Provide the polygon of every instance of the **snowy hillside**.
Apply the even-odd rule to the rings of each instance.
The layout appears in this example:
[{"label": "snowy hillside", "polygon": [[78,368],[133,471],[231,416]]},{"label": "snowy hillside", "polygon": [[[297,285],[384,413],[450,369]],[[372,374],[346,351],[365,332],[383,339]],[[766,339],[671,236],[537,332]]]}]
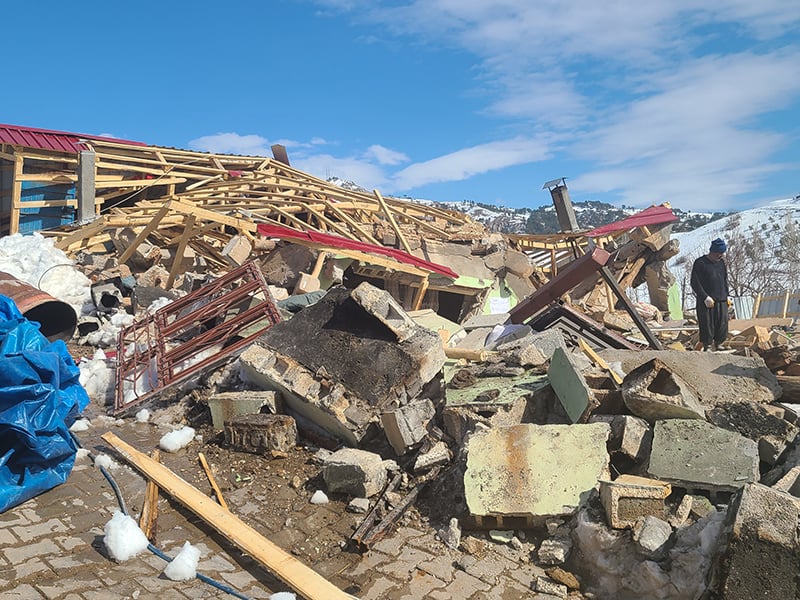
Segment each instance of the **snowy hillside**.
[{"label": "snowy hillside", "polygon": [[800,197],[775,201],[765,205],[733,214],[689,232],[673,234],[673,238],[680,240],[680,253],[668,263],[679,284],[686,290],[685,298],[690,299],[689,281],[692,263],[697,258],[707,252],[713,239],[720,237],[726,240],[728,247],[725,259],[728,266],[729,282],[732,296],[754,297],[758,294],[773,294],[800,287]]},{"label": "snowy hillside", "polygon": [[800,200],[793,198],[776,201],[762,206],[736,213],[722,219],[707,224],[692,231],[683,233],[675,233],[672,237],[680,240],[680,253],[674,260],[684,256],[693,259],[707,252],[711,241],[719,236],[724,239],[735,238],[736,234],[745,235],[755,232],[759,232],[765,235],[783,228],[788,220],[800,221]]}]

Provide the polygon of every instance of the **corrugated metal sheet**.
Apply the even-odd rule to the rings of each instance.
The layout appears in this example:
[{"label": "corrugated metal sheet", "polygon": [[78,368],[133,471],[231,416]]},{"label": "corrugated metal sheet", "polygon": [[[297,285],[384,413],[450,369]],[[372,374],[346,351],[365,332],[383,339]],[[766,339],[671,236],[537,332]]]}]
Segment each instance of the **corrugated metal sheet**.
[{"label": "corrugated metal sheet", "polygon": [[39,149],[71,153],[76,153],[87,148],[80,141],[86,139],[102,140],[140,146],[148,145],[140,142],[60,131],[40,129],[4,124],[0,124],[0,143],[24,146]]},{"label": "corrugated metal sheet", "polygon": [[650,207],[638,213],[614,223],[599,227],[585,234],[588,237],[597,237],[648,225],[652,225],[677,221],[678,218],[669,207],[662,205]]}]

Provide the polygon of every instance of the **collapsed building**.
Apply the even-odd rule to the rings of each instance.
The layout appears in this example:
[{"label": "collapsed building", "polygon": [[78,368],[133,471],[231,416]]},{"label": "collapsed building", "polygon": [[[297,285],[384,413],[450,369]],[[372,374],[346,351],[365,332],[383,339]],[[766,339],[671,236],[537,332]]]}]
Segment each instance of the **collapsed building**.
[{"label": "collapsed building", "polygon": [[[798,425],[794,396],[798,354],[780,328],[791,324],[760,319],[730,323],[732,352],[696,353],[696,327],[682,315],[677,286],[665,263],[680,251],[670,229],[676,218],[668,205],[653,206],[619,222],[589,231],[578,231],[563,179],[548,184],[563,232],[542,237],[494,233],[459,212],[332,185],[292,168],[284,149],[275,146],[273,158],[207,154],[74,134],[0,126],[1,204],[7,234],[35,231],[89,280],[90,310],[47,328],[49,337],[106,348],[113,382],[97,408],[125,421],[143,409],[168,412],[199,428],[227,452],[277,462],[304,444],[316,450],[317,477],[332,498],[365,511],[341,549],[367,557],[416,510],[463,572],[477,566],[463,556],[482,557],[486,540],[514,549],[510,562],[525,565],[527,588],[542,597],[651,598],[752,598],[766,591],[784,598],[797,595]],[[152,483],[156,505],[160,488],[293,590],[307,598],[345,597],[346,577],[321,577],[229,512],[209,507],[207,497],[111,432],[101,440]],[[32,321],[48,319],[28,310],[55,299],[41,292],[30,308],[22,300],[20,274],[8,275],[13,285],[0,287]],[[376,579],[352,589],[355,596],[381,597]],[[627,291],[646,284],[650,303],[633,302]],[[40,183],[62,198],[36,198]]]}]

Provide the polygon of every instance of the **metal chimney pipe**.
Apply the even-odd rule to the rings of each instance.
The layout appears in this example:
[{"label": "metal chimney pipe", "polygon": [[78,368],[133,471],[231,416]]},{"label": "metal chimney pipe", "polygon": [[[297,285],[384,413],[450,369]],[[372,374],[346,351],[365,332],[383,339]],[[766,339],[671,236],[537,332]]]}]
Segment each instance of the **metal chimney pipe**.
[{"label": "metal chimney pipe", "polygon": [[51,296],[45,292],[26,283],[5,272],[0,271],[0,294],[11,298],[15,303],[20,311],[28,320],[38,322],[40,326],[41,333],[51,341],[60,339],[66,341],[71,339],[77,326],[77,315],[72,306]]}]

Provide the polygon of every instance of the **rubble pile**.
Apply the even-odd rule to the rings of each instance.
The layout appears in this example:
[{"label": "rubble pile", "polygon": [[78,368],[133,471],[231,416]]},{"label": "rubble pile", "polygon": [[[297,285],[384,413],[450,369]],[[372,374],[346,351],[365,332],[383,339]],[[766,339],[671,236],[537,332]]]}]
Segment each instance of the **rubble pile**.
[{"label": "rubble pile", "polygon": [[[244,452],[269,466],[302,448],[313,449],[315,475],[292,481],[292,489],[307,491],[315,506],[336,504],[361,518],[349,537],[340,540],[342,552],[369,553],[413,515],[432,529],[463,571],[474,569],[489,545],[501,546],[535,573],[531,588],[542,597],[599,598],[752,598],[768,590],[776,597],[794,598],[800,554],[795,533],[800,506],[800,395],[800,352],[788,330],[756,319],[731,323],[726,351],[696,353],[696,324],[682,315],[675,279],[665,264],[680,248],[670,237],[674,218],[668,206],[652,207],[635,218],[592,231],[537,238],[491,234],[462,215],[381,196],[332,188],[277,161],[258,163],[247,158],[241,173],[185,171],[169,195],[143,199],[80,227],[69,227],[40,239],[64,251],[64,261],[89,282],[90,305],[80,311],[70,348],[85,350],[82,381],[102,410],[122,419],[180,421],[186,440],[161,447],[171,453],[191,452],[192,444],[216,445],[234,457]],[[292,582],[294,569],[313,580],[310,569],[254,532],[197,490],[182,487],[168,469],[107,434],[102,438],[157,487],[161,487],[284,581]],[[650,303],[632,303],[626,291],[647,284]],[[223,496],[207,470],[220,505]]]}]

